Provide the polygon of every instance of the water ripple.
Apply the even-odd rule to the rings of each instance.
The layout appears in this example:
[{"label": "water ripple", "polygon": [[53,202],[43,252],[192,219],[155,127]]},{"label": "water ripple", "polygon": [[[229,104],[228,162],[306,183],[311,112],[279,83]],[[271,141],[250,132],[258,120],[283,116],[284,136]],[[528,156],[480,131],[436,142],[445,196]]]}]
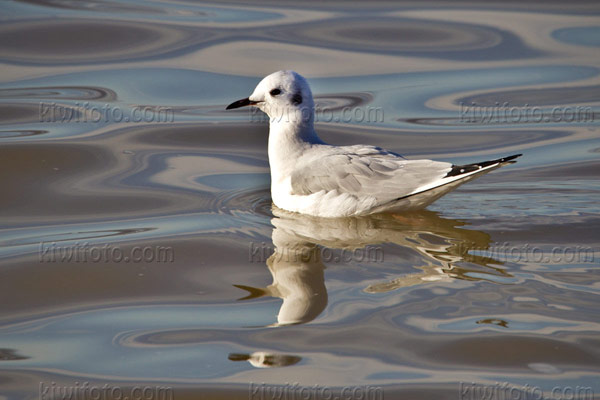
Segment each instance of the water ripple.
[{"label": "water ripple", "polygon": [[596,85],[588,86],[572,86],[537,89],[532,88],[516,90],[490,91],[483,93],[457,99],[456,103],[469,105],[474,103],[479,106],[497,106],[506,103],[512,107],[517,106],[537,106],[560,105],[588,103],[600,102],[600,86]]},{"label": "water ripple", "polygon": [[17,246],[32,244],[38,244],[41,242],[59,242],[80,240],[106,238],[125,235],[135,234],[152,231],[156,228],[133,228],[131,229],[108,230],[90,231],[62,232],[64,233],[53,232],[46,235],[34,236],[29,236],[25,238],[9,240],[10,241],[0,241],[0,247]]},{"label": "water ripple", "polygon": [[524,44],[518,37],[511,33],[483,25],[445,22],[422,19],[383,17],[372,18],[362,17],[360,18],[342,18],[330,19],[299,25],[291,25],[266,29],[265,36],[297,44],[307,45],[317,43],[321,46],[330,48],[375,53],[415,55],[438,58],[461,59],[466,57],[478,59],[516,58],[538,56],[540,53]]},{"label": "water ripple", "polygon": [[[190,29],[170,27],[165,25],[150,25],[139,23],[113,21],[109,24],[94,20],[84,21],[80,19],[70,19],[64,18],[59,20],[33,21],[20,21],[16,23],[4,23],[0,28],[0,36],[4,38],[0,43],[0,49],[6,62],[34,65],[70,65],[78,63],[87,63],[129,61],[136,58],[155,57],[159,54],[171,52],[188,46],[193,43],[213,37],[214,33],[197,28],[192,31]],[[82,30],[86,32],[84,41],[79,33]]]},{"label": "water ripple", "polygon": [[40,135],[48,133],[50,131],[44,130],[0,130],[0,138],[5,138],[22,137]]},{"label": "water ripple", "polygon": [[600,26],[589,26],[587,27],[572,27],[559,29],[552,32],[552,37],[565,43],[583,46],[600,47]]},{"label": "water ripple", "polygon": [[24,87],[0,89],[0,99],[49,99],[72,100],[95,100],[114,101],[118,98],[115,91],[111,89],[98,87],[57,86],[42,86],[40,87]]}]

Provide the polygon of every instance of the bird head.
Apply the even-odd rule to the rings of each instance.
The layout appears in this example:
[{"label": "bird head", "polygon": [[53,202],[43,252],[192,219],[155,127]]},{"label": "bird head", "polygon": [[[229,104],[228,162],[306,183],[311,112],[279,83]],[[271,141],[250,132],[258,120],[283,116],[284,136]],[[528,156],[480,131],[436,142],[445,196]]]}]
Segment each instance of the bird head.
[{"label": "bird head", "polygon": [[271,122],[284,121],[282,122],[303,123],[312,122],[314,118],[314,106],[312,93],[306,79],[294,71],[286,70],[282,70],[271,74],[264,78],[256,87],[252,94],[247,98],[242,99],[232,103],[226,109],[233,109],[245,106],[256,106],[270,117]]}]

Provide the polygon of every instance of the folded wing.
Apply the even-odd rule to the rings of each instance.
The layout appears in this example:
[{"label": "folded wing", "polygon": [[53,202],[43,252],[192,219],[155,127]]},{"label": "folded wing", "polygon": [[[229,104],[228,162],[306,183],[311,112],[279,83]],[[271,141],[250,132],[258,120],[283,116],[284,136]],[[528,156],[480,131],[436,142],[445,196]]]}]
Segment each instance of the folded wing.
[{"label": "folded wing", "polygon": [[[323,191],[336,191],[363,198],[367,195],[374,197],[376,206],[384,206],[410,196],[431,192],[436,198],[478,175],[485,173],[505,164],[513,162],[520,154],[494,160],[459,166],[448,163],[429,160],[407,160],[397,154],[386,151],[378,147],[361,145],[355,146],[338,147],[323,145],[323,149],[318,158],[301,157],[291,178],[292,195],[308,195]],[[449,190],[443,190],[442,186],[447,186]]]},{"label": "folded wing", "polygon": [[452,169],[452,164],[427,160],[405,160],[400,156],[372,146],[350,146],[346,147],[330,147],[330,151],[316,159],[300,158],[291,179],[292,189],[292,194],[299,195],[308,195],[322,191],[336,191],[362,197],[368,195],[376,198],[376,204],[383,204],[416,192],[421,188],[438,183],[443,184],[443,179]]}]

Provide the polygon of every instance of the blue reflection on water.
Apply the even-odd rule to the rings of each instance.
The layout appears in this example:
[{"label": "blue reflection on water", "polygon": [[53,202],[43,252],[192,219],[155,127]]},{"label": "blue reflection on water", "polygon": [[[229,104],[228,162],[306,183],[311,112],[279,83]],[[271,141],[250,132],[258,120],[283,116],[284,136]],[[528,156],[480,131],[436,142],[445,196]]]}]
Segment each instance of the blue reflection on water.
[{"label": "blue reflection on water", "polygon": [[600,45],[600,26],[591,26],[587,27],[576,27],[559,29],[553,32],[552,33],[552,37],[558,40],[566,43],[584,46],[599,47]]}]

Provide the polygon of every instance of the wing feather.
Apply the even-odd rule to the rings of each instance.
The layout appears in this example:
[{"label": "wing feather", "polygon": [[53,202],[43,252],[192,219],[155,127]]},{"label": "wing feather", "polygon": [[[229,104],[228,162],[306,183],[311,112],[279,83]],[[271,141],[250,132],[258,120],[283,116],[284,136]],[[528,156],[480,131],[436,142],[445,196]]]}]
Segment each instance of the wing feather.
[{"label": "wing feather", "polygon": [[451,170],[452,164],[427,160],[406,160],[397,155],[372,146],[353,146],[341,147],[325,146],[319,151],[311,154],[320,154],[318,158],[300,158],[291,177],[292,194],[299,195],[307,195],[323,191],[336,191],[360,197],[371,196],[376,200],[376,204],[383,204],[397,198],[411,194],[423,186],[430,185],[442,179]]}]

